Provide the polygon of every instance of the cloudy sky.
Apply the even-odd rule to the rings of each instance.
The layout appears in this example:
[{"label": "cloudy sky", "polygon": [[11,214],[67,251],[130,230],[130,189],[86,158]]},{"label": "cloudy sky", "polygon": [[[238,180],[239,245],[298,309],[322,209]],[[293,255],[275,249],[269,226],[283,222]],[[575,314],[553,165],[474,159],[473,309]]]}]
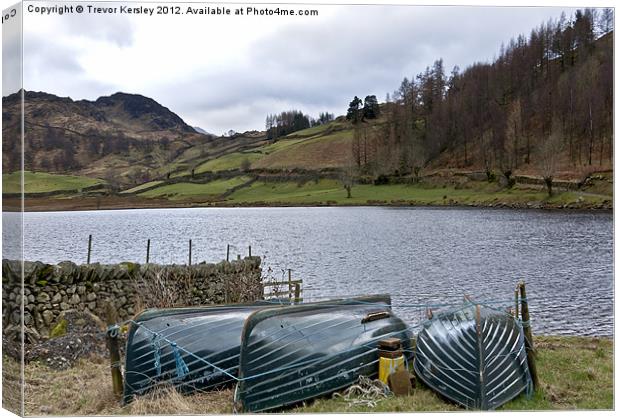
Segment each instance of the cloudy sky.
[{"label": "cloudy sky", "polygon": [[[266,114],[296,108],[312,115],[325,111],[343,114],[352,97],[376,94],[382,101],[387,92],[395,91],[404,76],[412,77],[438,58],[443,57],[447,73],[455,64],[463,69],[474,62],[492,60],[503,42],[520,33],[529,34],[531,29],[550,18],[557,18],[563,10],[570,16],[574,10],[561,8],[374,6],[297,6],[292,8],[318,9],[319,16],[306,17],[194,16],[93,15],[89,14],[40,15],[26,11],[24,18],[24,87],[29,90],[44,91],[77,99],[93,99],[119,91],[140,94],[151,97],[180,115],[188,123],[219,135],[230,128],[236,130],[263,129]],[[120,5],[97,3],[103,7]],[[46,6],[63,3],[46,2]]]}]

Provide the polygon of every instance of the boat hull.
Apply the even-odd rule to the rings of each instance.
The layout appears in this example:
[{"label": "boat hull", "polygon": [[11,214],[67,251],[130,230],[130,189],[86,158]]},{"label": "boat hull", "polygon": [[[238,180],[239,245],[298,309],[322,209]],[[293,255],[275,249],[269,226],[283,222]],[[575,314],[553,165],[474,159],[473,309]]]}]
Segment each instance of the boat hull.
[{"label": "boat hull", "polygon": [[[135,318],[128,334],[125,365],[124,393],[123,400],[126,404],[136,395],[142,395],[160,384],[171,384],[182,392],[213,389],[219,386],[233,384],[238,373],[241,334],[245,320],[254,312],[273,305],[263,302],[248,305],[232,305],[194,308],[153,309],[144,312]],[[181,358],[187,367],[186,373],[177,374],[177,357]],[[177,356],[171,342],[177,345]]]},{"label": "boat hull", "polygon": [[254,313],[247,320],[243,331],[240,361],[240,379],[235,396],[235,409],[240,412],[256,412],[275,409],[336,391],[351,385],[362,375],[372,377],[378,375],[378,341],[390,337],[400,338],[406,352],[410,352],[412,334],[404,322],[392,314],[388,295],[362,298],[338,301],[322,305],[265,309]]},{"label": "boat hull", "polygon": [[417,336],[415,353],[414,368],[420,379],[443,396],[468,408],[484,410],[492,410],[511,400],[531,387],[531,378],[527,363],[527,356],[522,326],[515,318],[507,313],[471,303],[467,303],[461,308],[452,312],[440,313],[425,324],[424,328]]}]

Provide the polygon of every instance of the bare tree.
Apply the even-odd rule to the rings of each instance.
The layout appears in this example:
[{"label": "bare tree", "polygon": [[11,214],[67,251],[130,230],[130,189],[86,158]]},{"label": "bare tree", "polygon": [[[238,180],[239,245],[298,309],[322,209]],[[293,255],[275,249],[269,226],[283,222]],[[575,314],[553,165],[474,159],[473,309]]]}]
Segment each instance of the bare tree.
[{"label": "bare tree", "polygon": [[359,170],[355,164],[349,164],[343,168],[340,178],[342,184],[347,193],[347,199],[352,198],[352,189],[354,185],[356,176]]},{"label": "bare tree", "polygon": [[551,135],[544,141],[540,145],[538,163],[539,169],[547,188],[548,194],[551,198],[553,192],[552,190],[553,180],[557,170],[558,160],[563,148],[563,142],[559,133],[554,129]]}]

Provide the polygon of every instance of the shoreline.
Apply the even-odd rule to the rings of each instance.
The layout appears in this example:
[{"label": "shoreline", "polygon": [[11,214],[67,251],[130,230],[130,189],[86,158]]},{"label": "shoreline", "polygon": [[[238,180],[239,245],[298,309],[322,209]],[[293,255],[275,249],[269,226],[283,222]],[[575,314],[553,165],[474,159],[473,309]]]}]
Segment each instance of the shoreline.
[{"label": "shoreline", "polygon": [[[302,207],[381,207],[404,208],[454,208],[489,209],[532,210],[558,212],[578,212],[613,213],[613,204],[600,203],[596,204],[588,203],[550,204],[538,201],[534,202],[470,202],[466,203],[454,202],[447,202],[443,204],[434,202],[398,201],[370,201],[361,204],[357,203],[353,204],[314,202],[303,203],[281,202],[237,202],[233,203],[215,202],[209,202],[173,201],[160,199],[154,200],[122,198],[109,201],[103,201],[92,198],[84,198],[80,199],[28,199],[24,201],[24,212],[50,212],[116,210],[204,208],[279,208]],[[20,199],[3,199],[3,212],[21,213]]]}]

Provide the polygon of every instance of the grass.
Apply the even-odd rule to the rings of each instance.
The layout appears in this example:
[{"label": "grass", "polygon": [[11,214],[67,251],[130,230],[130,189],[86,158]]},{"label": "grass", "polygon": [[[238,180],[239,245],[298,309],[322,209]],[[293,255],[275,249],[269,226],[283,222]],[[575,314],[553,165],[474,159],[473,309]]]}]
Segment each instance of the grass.
[{"label": "grass", "polygon": [[351,148],[352,130],[345,130],[323,135],[319,135],[299,140],[283,140],[266,147],[263,151],[268,154],[254,164],[254,168],[296,168],[317,169],[331,167],[341,167],[347,164]]},{"label": "grass", "polygon": [[196,168],[195,173],[198,174],[209,171],[215,172],[240,168],[243,161],[247,159],[251,163],[263,157],[263,154],[259,152],[233,152],[235,153],[228,154],[213,160],[207,161]]},{"label": "grass", "polygon": [[214,196],[219,196],[232,188],[240,185],[250,180],[248,177],[234,177],[236,178],[216,180],[208,183],[178,183],[165,185],[139,194],[140,196],[150,198],[167,198],[173,200],[177,200],[187,198],[196,198]]},{"label": "grass", "polygon": [[[168,388],[158,393],[144,396],[122,408],[113,396],[109,371],[109,360],[95,358],[88,361],[83,360],[74,367],[63,371],[56,371],[37,363],[27,364],[25,371],[26,415],[52,414],[57,415],[107,415],[118,414],[129,415],[184,414],[230,414],[233,393],[231,389],[214,392],[183,396]],[[541,386],[530,400],[523,395],[502,406],[499,410],[538,410],[613,409],[613,340],[600,338],[539,336],[534,339],[538,350],[537,364]],[[462,411],[463,409],[441,398],[418,382],[412,395],[401,397],[393,397],[380,402],[372,409],[361,406],[350,406],[341,400],[328,398],[318,399],[284,411],[290,413],[436,411]]]},{"label": "grass", "polygon": [[245,203],[292,204],[317,204],[350,205],[381,204],[410,204],[433,205],[460,204],[492,205],[498,203],[536,202],[547,201],[554,204],[563,204],[576,202],[581,198],[587,203],[598,203],[604,199],[599,196],[584,195],[573,192],[560,193],[548,200],[545,192],[528,189],[517,189],[496,191],[495,186],[482,182],[474,188],[430,187],[423,185],[355,185],[352,190],[352,197],[347,199],[347,194],[339,181],[322,179],[318,182],[310,181],[302,185],[292,182],[271,183],[261,182],[256,182],[246,188],[239,189],[229,197],[229,202]]},{"label": "grass", "polygon": [[154,180],[156,181],[151,181],[123,191],[122,190],[121,194],[132,193],[136,193],[141,192],[139,191],[155,186],[164,183],[164,181],[162,180]]},{"label": "grass", "polygon": [[[62,191],[78,191],[84,188],[104,183],[103,180],[81,176],[65,175],[53,174],[41,172],[34,172],[26,171],[24,174],[24,193],[64,192]],[[21,182],[21,171],[11,173],[2,175],[2,184],[4,193],[17,193],[21,192],[20,184]]]}]

